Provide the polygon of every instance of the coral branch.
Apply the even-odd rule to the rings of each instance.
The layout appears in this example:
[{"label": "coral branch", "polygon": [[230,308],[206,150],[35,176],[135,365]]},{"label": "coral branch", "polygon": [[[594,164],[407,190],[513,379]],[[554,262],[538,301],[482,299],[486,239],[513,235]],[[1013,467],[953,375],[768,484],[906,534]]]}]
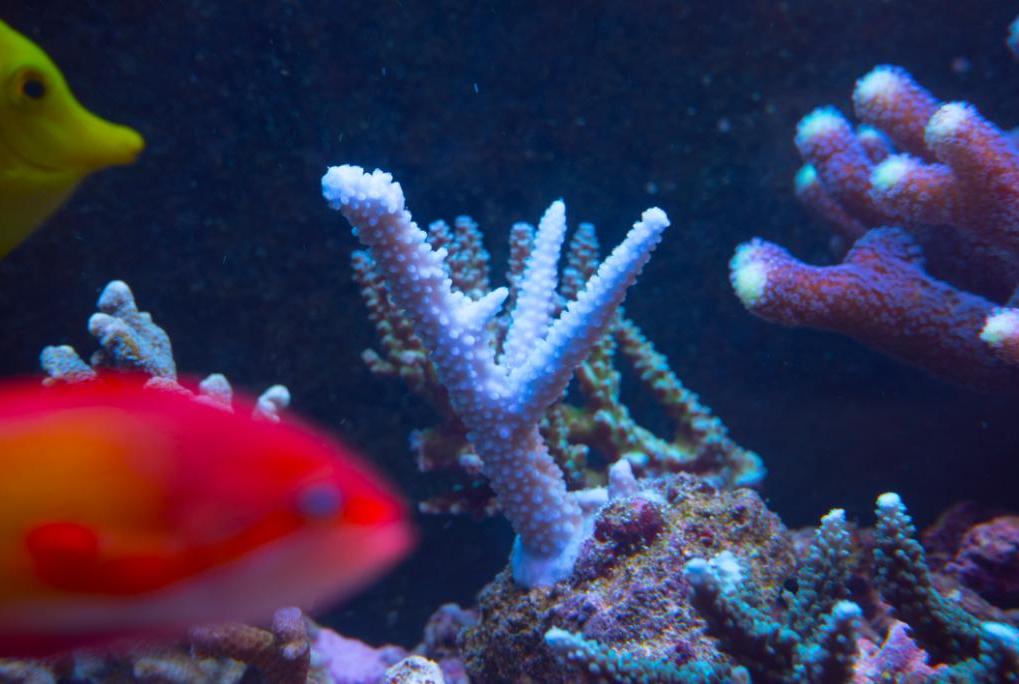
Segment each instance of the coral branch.
[{"label": "coral branch", "polygon": [[931,581],[922,546],[915,540],[915,529],[899,496],[893,493],[885,493],[877,499],[876,547],[875,552],[876,580],[883,598],[896,609],[897,617],[910,625],[913,634],[937,662],[954,662],[979,652],[980,622],[956,605],[938,594]]},{"label": "coral branch", "polygon": [[1019,309],[1010,308],[996,310],[989,315],[980,334],[981,339],[985,342],[1005,361],[1013,365],[1019,366]]},{"label": "coral branch", "polygon": [[852,98],[857,117],[868,124],[854,131],[848,120],[832,107],[821,108],[804,117],[797,129],[796,144],[805,162],[796,179],[796,195],[833,228],[839,239],[834,244],[856,241],[840,266],[812,267],[798,262],[777,246],[757,240],[741,245],[731,263],[732,284],[747,309],[765,319],[789,325],[816,327],[848,335],[876,349],[955,382],[993,391],[1016,391],[1019,386],[1019,364],[1001,319],[988,320],[1012,296],[1019,281],[1019,154],[1011,138],[966,103],[941,103],[899,67],[879,66],[858,81]]},{"label": "coral branch", "polygon": [[553,203],[542,218],[525,264],[525,270],[520,280],[521,288],[515,302],[510,325],[499,361],[500,365],[509,368],[516,368],[522,365],[535,346],[540,343],[547,331],[556,303],[555,299],[558,270],[557,264],[566,230],[565,205],[561,200]]},{"label": "coral branch", "polygon": [[[766,472],[758,455],[733,443],[721,421],[675,376],[666,359],[643,334],[637,325],[620,312],[576,372],[580,403],[559,398],[543,415],[538,429],[555,462],[564,472],[568,488],[575,489],[605,484],[605,469],[590,466],[600,461],[607,465],[626,459],[641,477],[668,472],[693,472],[721,487],[758,485]],[[381,350],[365,350],[361,356],[374,374],[401,378],[418,398],[429,404],[440,415],[439,425],[412,432],[410,441],[420,472],[442,472],[447,489],[418,504],[425,513],[469,513],[479,517],[497,514],[499,506],[482,472],[482,461],[467,439],[467,430],[450,403],[449,396],[410,321],[389,293],[379,266],[367,251],[354,251],[351,258],[354,275],[379,338]],[[434,250],[447,250],[446,266],[455,288],[475,282],[468,274],[488,272],[488,255],[481,247],[475,222],[460,216],[455,224],[471,230],[453,232],[442,220],[430,223],[427,240]],[[568,301],[574,299],[599,267],[598,242],[593,225],[581,222],[570,240],[554,311],[560,313]],[[639,423],[621,398],[622,376],[630,370],[674,424],[670,434],[661,437]],[[510,233],[508,310],[515,312],[529,255],[534,247],[535,228],[525,223],[515,223]],[[497,343],[505,341],[512,313],[503,313],[486,330]],[[471,299],[480,299],[488,290],[471,284]]]},{"label": "coral branch", "polygon": [[454,289],[446,263],[447,249],[434,249],[404,207],[403,189],[381,170],[368,175],[360,167],[342,166],[330,168],[322,180],[323,194],[332,207],[343,212],[382,273],[395,303],[406,312],[437,370],[455,412],[468,431],[467,437],[483,461],[485,474],[518,535],[513,564],[518,580],[530,586],[552,582],[570,571],[585,530],[579,505],[567,494],[565,482],[537,428],[544,412],[560,397],[574,370],[607,328],[626,291],[651,253],[668,221],[663,211],[650,208],[559,317],[550,321],[555,294],[554,268],[564,231],[561,206],[553,205],[543,220],[525,266],[503,357],[496,361],[496,342],[489,325],[509,294],[504,287],[475,298]]},{"label": "coral branch", "polygon": [[[190,390],[177,383],[177,371],[169,336],[152,318],[149,313],[139,311],[130,287],[122,281],[111,281],[102,291],[97,304],[99,311],[91,316],[87,326],[100,345],[87,364],[70,345],[48,346],[40,352],[40,364],[46,374],[43,384],[87,381],[96,378],[99,373],[113,371],[137,372],[149,377],[147,385],[189,394]],[[233,391],[226,377],[214,372],[199,383],[196,400],[232,409]],[[254,416],[269,420],[278,420],[280,412],[290,404],[290,392],[284,385],[275,385],[262,392],[252,410]]]},{"label": "coral branch", "polygon": [[697,662],[679,667],[667,661],[640,658],[632,655],[617,652],[610,648],[584,638],[580,635],[557,628],[552,628],[545,633],[545,643],[566,668],[619,684],[721,684],[725,682],[741,682],[750,680],[741,667],[736,669]]},{"label": "coral branch", "polygon": [[739,589],[738,576],[727,578],[722,571],[727,565],[717,557],[709,561],[697,557],[685,563],[684,574],[693,588],[692,602],[708,624],[709,631],[718,638],[725,649],[749,670],[756,682],[847,682],[856,662],[857,640],[861,625],[862,612],[858,605],[843,598],[848,595],[849,557],[851,550],[851,539],[842,509],[835,509],[823,518],[804,563],[797,573],[798,593],[788,600],[789,608],[783,622],[774,619],[768,610],[749,603],[751,598],[761,602],[763,598]]},{"label": "coral branch", "polygon": [[979,338],[987,318],[997,307],[993,302],[956,288],[927,274],[916,242],[902,229],[883,228],[870,231],[856,243],[839,266],[817,267],[804,264],[776,245],[758,239],[739,246],[730,266],[733,287],[747,309],[766,320],[792,326],[808,326],[842,333],[906,362],[915,364],[937,375],[980,388],[1006,391],[1019,387],[1019,368],[1003,361]]}]

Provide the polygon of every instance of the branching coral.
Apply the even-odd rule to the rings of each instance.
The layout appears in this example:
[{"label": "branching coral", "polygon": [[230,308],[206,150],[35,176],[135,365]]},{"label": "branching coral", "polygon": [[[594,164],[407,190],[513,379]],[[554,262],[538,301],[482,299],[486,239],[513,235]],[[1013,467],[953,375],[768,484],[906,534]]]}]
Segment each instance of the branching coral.
[{"label": "branching coral", "polygon": [[323,192],[330,205],[344,213],[387,281],[389,294],[410,319],[448,393],[451,406],[466,429],[468,441],[476,448],[487,478],[518,535],[512,559],[517,579],[528,586],[553,582],[570,571],[588,528],[578,502],[568,495],[562,472],[552,459],[538,426],[548,407],[560,398],[576,366],[580,364],[611,322],[628,286],[633,283],[669,222],[660,208],[647,209],[620,246],[602,263],[581,292],[555,318],[557,263],[566,228],[563,203],[554,202],[542,219],[524,269],[501,348],[493,337],[495,318],[510,292],[502,287],[475,298],[453,286],[445,247],[433,248],[405,209],[402,188],[383,172],[365,173],[359,166],[332,167],[323,178]]},{"label": "branching coral", "polygon": [[[443,421],[438,427],[413,434],[412,442],[421,470],[452,470],[462,474],[455,493],[423,504],[426,511],[492,513],[495,509],[481,472],[499,489],[506,468],[498,452],[484,456],[487,425],[479,425],[475,403],[488,404],[496,421],[508,421],[507,410],[523,380],[539,382],[542,373],[553,372],[557,389],[520,405],[537,425],[537,434],[527,433],[531,444],[514,447],[518,455],[539,448],[548,453],[563,472],[571,489],[605,482],[585,467],[592,447],[609,463],[626,458],[640,475],[687,470],[697,472],[719,485],[756,484],[764,476],[759,457],[733,444],[724,427],[672,373],[664,359],[632,321],[608,309],[589,308],[581,315],[576,303],[594,301],[589,290],[606,282],[606,274],[627,264],[618,250],[599,268],[593,227],[584,223],[571,240],[561,291],[556,291],[555,261],[565,234],[564,206],[558,201],[548,210],[537,231],[524,223],[513,226],[508,290],[489,291],[488,259],[475,223],[461,216],[452,232],[444,222],[435,222],[412,239],[440,257],[419,265],[405,254],[399,269],[435,272],[426,288],[455,287],[439,299],[461,307],[460,300],[493,308],[465,334],[473,340],[462,357],[475,360],[475,384],[493,388],[487,397],[456,378],[457,369],[442,369],[446,335],[461,334],[455,323],[432,330],[426,319],[422,334],[419,309],[409,292],[420,283],[401,275],[376,238],[366,238],[368,211],[336,201],[338,190],[327,186],[327,196],[348,214],[360,237],[371,244],[371,252],[354,253],[354,271],[382,344],[382,353],[368,351],[363,356],[374,373],[401,377],[416,394],[436,407]],[[612,360],[619,355],[628,362],[636,377],[664,407],[677,428],[669,439],[660,438],[637,423],[620,397],[621,377]],[[514,522],[524,545],[539,543],[549,548],[566,542],[534,538],[538,528],[503,493],[497,502]],[[556,345],[573,345],[570,329],[586,328],[584,347],[558,359],[559,352],[548,351],[548,362],[535,360]],[[582,405],[559,400],[575,363]],[[664,215],[651,210],[634,230],[663,224]],[[510,315],[498,317],[496,304],[504,298],[513,304]],[[506,423],[504,440],[519,432],[515,417]],[[451,374],[461,387],[450,392]],[[380,224],[393,221],[371,214]],[[477,358],[494,356],[477,367]],[[358,189],[371,203],[371,192]],[[326,185],[338,183],[336,174]],[[527,491],[545,491],[528,485]]]},{"label": "branching coral", "polygon": [[789,606],[784,622],[773,619],[767,606],[755,606],[750,600],[762,598],[739,592],[738,583],[726,582],[715,564],[698,557],[686,563],[684,572],[694,589],[692,601],[708,624],[709,632],[720,640],[722,647],[749,670],[756,682],[844,682],[849,680],[855,658],[857,637],[860,627],[861,609],[847,599],[848,561],[852,540],[846,527],[843,510],[835,509],[823,518],[805,562],[797,574],[798,593],[788,600]]},{"label": "branching coral", "polygon": [[[148,312],[139,311],[129,286],[121,281],[111,281],[101,292],[97,305],[98,311],[89,318],[88,329],[101,345],[87,363],[68,345],[44,347],[40,355],[40,363],[47,376],[43,383],[88,381],[103,371],[137,372],[150,377],[149,383],[183,392],[190,392],[177,382],[177,372],[170,339],[166,332],[156,324]],[[197,399],[230,408],[233,401],[233,392],[229,382],[223,375],[214,372],[199,383]],[[290,391],[284,385],[273,385],[261,394],[252,410],[258,415],[271,420],[290,404]]]},{"label": "branching coral", "polygon": [[980,640],[980,623],[956,604],[946,599],[933,587],[922,547],[915,537],[915,530],[900,498],[891,492],[878,497],[875,558],[875,579],[882,596],[895,610],[898,618],[910,625],[913,636],[937,662],[954,662],[978,653]]},{"label": "branching coral", "polygon": [[1019,681],[1019,631],[1009,625],[980,621],[937,591],[928,573],[923,548],[915,538],[915,531],[898,495],[888,493],[878,498],[878,522],[875,529],[874,580],[883,600],[889,603],[898,620],[892,622],[885,641],[879,648],[862,635],[868,626],[858,605],[848,600],[851,570],[852,538],[840,509],[825,515],[796,577],[797,593],[785,596],[786,612],[779,620],[762,591],[732,581],[733,573],[724,571],[725,563],[698,558],[687,562],[684,571],[694,588],[693,601],[723,649],[748,670],[755,682],[963,682],[996,682]]},{"label": "branching coral", "polygon": [[1019,323],[1015,309],[1007,309],[1019,280],[1019,156],[1010,137],[965,103],[941,103],[898,67],[879,67],[858,81],[853,97],[857,116],[866,124],[857,130],[833,107],[816,110],[801,121],[795,140],[807,164],[797,176],[797,195],[834,228],[843,241],[856,241],[840,265],[819,267],[803,264],[777,245],[757,239],[739,246],[730,266],[733,287],[748,310],[764,319],[786,325],[815,327],[849,335],[878,350],[950,380],[983,389],[1013,391],[1019,386]]},{"label": "branching coral", "polygon": [[890,604],[898,617],[910,625],[911,633],[936,662],[948,664],[935,670],[930,682],[1019,682],[1019,632],[1013,626],[992,622],[981,622],[937,591],[932,584],[923,548],[915,538],[915,528],[898,495],[887,492],[878,498],[875,558],[875,580],[883,598]]},{"label": "branching coral", "polygon": [[618,684],[718,684],[748,681],[742,671],[736,672],[732,668],[700,662],[679,666],[665,660],[653,660],[619,652],[574,633],[553,627],[545,635],[545,642],[551,651],[569,668],[579,668],[591,681]]}]

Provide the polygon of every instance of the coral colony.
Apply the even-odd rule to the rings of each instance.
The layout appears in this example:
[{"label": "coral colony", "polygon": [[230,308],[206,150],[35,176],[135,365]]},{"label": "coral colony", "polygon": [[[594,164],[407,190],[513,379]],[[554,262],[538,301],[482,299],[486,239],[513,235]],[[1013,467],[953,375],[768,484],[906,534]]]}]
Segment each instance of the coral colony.
[{"label": "coral colony", "polygon": [[806,163],[796,178],[797,196],[833,228],[839,244],[852,244],[839,266],[807,266],[776,245],[757,238],[740,246],[731,262],[731,280],[736,293],[750,312],[772,322],[836,331],[942,378],[980,389],[1015,392],[1019,387],[1019,309],[1014,308],[1019,275],[1019,155],[1010,137],[965,103],[941,103],[900,68],[882,65],[858,81],[853,95],[854,111],[863,124],[857,130],[834,108],[820,108],[800,121],[795,142]]},{"label": "coral colony", "polygon": [[349,220],[388,284],[388,292],[409,317],[449,395],[450,404],[466,428],[468,441],[475,447],[500,506],[518,534],[512,561],[516,578],[527,587],[552,583],[570,572],[582,542],[589,536],[590,526],[578,500],[567,493],[566,484],[539,431],[539,423],[549,406],[561,397],[573,373],[611,323],[628,287],[632,284],[669,223],[663,210],[650,208],[558,317],[552,318],[557,301],[557,263],[566,231],[564,203],[554,201],[540,222],[519,285],[501,349],[496,349],[490,327],[510,292],[500,287],[474,299],[454,288],[444,261],[449,250],[433,247],[405,209],[402,188],[385,172],[366,173],[357,166],[331,167],[322,180],[324,197]]},{"label": "coral colony", "polygon": [[[549,406],[539,425],[539,431],[571,490],[605,484],[605,470],[587,466],[592,451],[609,463],[627,460],[638,477],[677,471],[692,472],[719,486],[754,486],[763,479],[764,469],[759,456],[736,445],[728,436],[725,427],[671,371],[666,360],[645,337],[637,325],[620,312],[576,371],[576,392]],[[466,437],[466,429],[450,405],[449,396],[410,321],[391,298],[384,279],[368,251],[353,252],[352,267],[383,350],[366,350],[362,356],[371,370],[378,375],[398,378],[442,417],[439,425],[412,433],[411,442],[421,472],[441,471],[456,481],[451,489],[420,504],[423,512],[493,515],[499,507],[481,472],[481,461]],[[454,287],[475,300],[489,292],[489,259],[476,223],[467,217],[458,217],[453,228],[441,220],[428,226],[428,243],[449,253],[444,263]],[[576,295],[598,267],[598,245],[593,225],[581,222],[570,241],[556,309]],[[661,437],[639,424],[620,398],[621,374],[617,359],[653,397],[674,426],[669,437]],[[516,301],[527,257],[534,244],[534,227],[518,222],[510,232],[509,301]],[[497,342],[504,338],[509,316],[503,315],[493,325]]]},{"label": "coral colony", "polygon": [[[282,607],[270,626],[223,625],[197,628],[177,645],[134,653],[70,655],[50,662],[0,661],[0,681],[28,681],[253,682],[366,684],[406,682],[831,683],[1019,683],[1019,518],[957,505],[920,539],[898,494],[878,496],[873,530],[858,530],[839,508],[828,512],[814,531],[789,532],[753,489],[765,475],[759,456],[733,443],[720,421],[689,391],[619,305],[670,222],[661,209],[647,209],[620,245],[599,263],[594,227],[581,223],[569,243],[561,278],[556,267],[566,235],[565,206],[555,201],[536,227],[517,223],[511,230],[507,287],[491,288],[488,259],[477,224],[464,217],[419,228],[405,207],[402,189],[388,173],[338,165],[322,177],[323,195],[349,221],[366,250],[353,253],[353,269],[381,346],[362,355],[374,374],[399,378],[440,416],[439,424],[411,434],[410,445],[421,471],[452,474],[452,488],[420,505],[425,513],[505,514],[517,535],[509,566],[480,591],[475,611],[445,604],[433,615],[412,654],[397,646],[374,648],[318,626],[296,609]],[[946,379],[985,389],[1019,390],[1019,308],[1010,307],[1019,278],[1019,156],[1008,137],[965,103],[940,104],[899,68],[881,66],[858,82],[853,104],[865,126],[855,130],[835,109],[820,109],[802,120],[795,140],[807,164],[797,177],[797,195],[835,228],[835,247],[848,251],[838,266],[809,267],[776,245],[756,239],[739,247],[732,261],[731,283],[749,311],[770,321],[835,330]],[[98,373],[125,370],[148,374],[153,385],[181,392],[168,335],[137,307],[128,285],[115,281],[105,288],[88,327],[101,346],[87,363],[70,347],[46,347],[40,358],[49,382],[87,382]],[[644,426],[620,398],[623,377],[631,377],[660,404],[673,430],[663,437]],[[287,389],[277,385],[263,394],[255,410],[271,421],[290,403]],[[195,399],[231,405],[227,380],[214,374],[201,384]]]},{"label": "coral colony", "polygon": [[[450,682],[1019,682],[1019,634],[1002,608],[1018,608],[1019,517],[953,513],[929,537],[925,551],[897,494],[879,496],[873,535],[861,535],[837,508],[824,517],[809,539],[789,533],[751,488],[764,474],[758,457],[732,443],[721,424],[673,375],[662,357],[618,305],[668,223],[663,212],[649,209],[618,248],[598,266],[593,228],[582,224],[570,244],[561,286],[557,287],[556,262],[565,231],[564,205],[554,202],[536,231],[520,223],[512,231],[509,288],[488,289],[487,260],[476,225],[465,218],[419,230],[404,207],[402,191],[389,175],[348,166],[331,169],[323,183],[327,199],[347,214],[369,251],[354,254],[355,271],[384,351],[364,354],[374,372],[398,376],[439,409],[443,423],[411,438],[422,468],[457,467],[467,485],[431,502],[430,511],[505,512],[520,535],[510,565],[480,593],[476,612],[446,604],[435,613],[413,653],[392,645],[374,648],[319,626],[295,609],[281,608],[270,626],[222,625],[196,628],[178,644],[104,656],[82,652],[49,662],[0,661],[2,681],[101,681],[117,675],[141,682]],[[88,327],[101,346],[86,363],[71,347],[47,347],[40,356],[50,382],[86,382],[98,372],[144,372],[158,388],[189,392],[178,384],[169,336],[135,302],[129,286],[116,280],[105,288]],[[661,438],[640,425],[619,399],[620,359],[675,422],[675,434]],[[229,382],[215,374],[202,382],[194,398],[230,406]],[[255,411],[272,420],[290,401],[285,388],[277,385],[263,394]],[[575,367],[581,400],[563,393]],[[600,476],[587,452],[597,450],[607,464]],[[510,315],[496,315],[507,299]]]},{"label": "coral colony", "polygon": [[[685,392],[631,322],[613,311],[664,227],[665,217],[651,209],[607,260],[595,269],[592,228],[581,226],[569,249],[561,296],[556,295],[555,265],[565,232],[564,206],[554,202],[535,231],[519,224],[512,229],[509,289],[489,290],[487,261],[475,223],[465,218],[420,230],[405,209],[402,188],[387,174],[345,165],[328,170],[322,188],[328,203],[343,212],[368,250],[354,255],[355,270],[385,352],[366,352],[365,359],[378,374],[400,376],[441,410],[444,424],[411,440],[423,469],[450,463],[491,482],[498,508],[506,513],[520,536],[509,567],[479,595],[479,622],[462,630],[459,643],[465,668],[477,681],[776,682],[880,681],[891,671],[901,681],[997,681],[1019,665],[1019,634],[988,607],[978,617],[961,609],[936,589],[906,512],[894,493],[880,497],[872,576],[864,578],[856,535],[839,509],[825,516],[801,563],[780,522],[751,490],[729,488],[758,481],[762,472],[756,457],[726,441],[724,431],[696,401],[674,401]],[[575,447],[598,447],[569,422],[585,409],[556,411],[574,364],[610,364],[616,344],[644,349],[632,353],[633,365],[651,388],[661,388],[665,405],[686,406],[676,422],[716,426],[701,442],[686,437],[687,455],[669,461],[667,449],[638,449],[664,441],[646,433],[627,412],[616,412],[616,428],[634,433],[630,440],[611,440],[607,491],[587,487],[568,494],[557,462],[569,478],[578,461]],[[692,457],[705,442],[716,444],[714,469]],[[587,371],[617,392],[618,373]],[[459,509],[446,497],[443,510],[478,510],[468,491]],[[509,317],[496,315],[506,298],[513,303]],[[584,326],[572,318],[583,310],[593,317]],[[792,577],[797,592],[781,591]],[[903,620],[890,622],[889,607]],[[520,345],[533,351],[525,360]]]}]

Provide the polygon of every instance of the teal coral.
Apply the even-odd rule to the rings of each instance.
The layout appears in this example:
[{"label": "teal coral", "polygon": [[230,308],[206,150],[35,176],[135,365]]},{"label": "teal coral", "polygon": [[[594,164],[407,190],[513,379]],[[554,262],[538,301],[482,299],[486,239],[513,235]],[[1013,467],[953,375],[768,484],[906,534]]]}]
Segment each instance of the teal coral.
[{"label": "teal coral", "polygon": [[939,593],[932,583],[923,547],[916,539],[915,528],[899,496],[893,493],[886,493],[878,497],[875,560],[875,577],[883,598],[891,604],[898,617],[910,625],[912,634],[936,662],[951,664],[936,669],[929,682],[960,684],[967,683],[981,684],[1019,682],[1019,631],[1009,625],[988,621],[982,622]]},{"label": "teal coral", "polygon": [[930,684],[1013,684],[1019,681],[1019,630],[1001,623],[985,622],[981,627],[979,655],[937,672],[929,679]]},{"label": "teal coral", "polygon": [[619,652],[574,633],[553,627],[545,633],[545,643],[567,669],[578,669],[598,682],[607,682],[615,684],[721,684],[728,682],[749,681],[741,667],[736,669],[699,662],[678,666],[663,660],[655,660]]},{"label": "teal coral", "polygon": [[851,533],[846,524],[844,509],[834,509],[823,517],[808,551],[807,558],[797,575],[797,590],[790,604],[790,627],[799,634],[811,633],[818,629],[836,602],[849,599],[850,560],[853,542]]},{"label": "teal coral", "polygon": [[910,625],[913,635],[936,662],[952,663],[978,654],[980,650],[981,632],[980,622],[956,604],[943,597],[933,586],[922,546],[916,539],[916,530],[899,496],[892,492],[879,496],[877,503],[876,547],[874,552],[875,564],[875,579],[882,596],[894,609],[898,618]]},{"label": "teal coral", "polygon": [[805,562],[796,575],[800,593],[790,599],[790,606],[783,622],[773,618],[768,607],[753,604],[765,598],[751,592],[727,587],[712,563],[702,558],[687,561],[684,571],[693,588],[692,602],[707,623],[709,632],[720,640],[722,648],[747,668],[756,681],[770,683],[813,682],[844,682],[852,672],[862,611],[856,604],[841,598],[847,594],[847,561],[851,552],[851,539],[842,510],[834,510],[823,518]]}]

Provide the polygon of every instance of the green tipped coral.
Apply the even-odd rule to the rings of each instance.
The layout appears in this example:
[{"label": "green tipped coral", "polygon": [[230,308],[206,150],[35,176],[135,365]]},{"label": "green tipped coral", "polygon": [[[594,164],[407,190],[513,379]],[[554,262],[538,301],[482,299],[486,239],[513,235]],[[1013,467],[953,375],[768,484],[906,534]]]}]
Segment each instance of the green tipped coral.
[{"label": "green tipped coral", "polygon": [[843,598],[847,596],[848,564],[852,541],[842,510],[835,509],[823,518],[804,563],[797,573],[798,593],[787,598],[789,607],[783,622],[775,618],[763,598],[741,589],[731,578],[735,573],[722,571],[728,563],[698,558],[686,562],[683,572],[693,588],[692,602],[707,623],[709,633],[719,639],[721,648],[749,671],[755,682],[782,684],[798,682],[835,683],[848,681],[853,671],[856,655],[856,644],[862,614],[858,605]]},{"label": "green tipped coral", "polygon": [[874,553],[876,582],[883,599],[892,606],[898,618],[910,625],[913,636],[935,661],[951,663],[974,656],[980,652],[981,629],[980,621],[955,604],[941,596],[932,584],[923,548],[916,539],[916,530],[899,496],[893,493],[881,494],[877,501],[876,547]]},{"label": "green tipped coral", "polygon": [[545,643],[565,667],[583,674],[588,681],[616,684],[721,684],[750,681],[743,668],[732,668],[699,662],[678,666],[666,661],[641,658],[630,654],[625,654],[571,632],[553,627],[545,633]]}]

